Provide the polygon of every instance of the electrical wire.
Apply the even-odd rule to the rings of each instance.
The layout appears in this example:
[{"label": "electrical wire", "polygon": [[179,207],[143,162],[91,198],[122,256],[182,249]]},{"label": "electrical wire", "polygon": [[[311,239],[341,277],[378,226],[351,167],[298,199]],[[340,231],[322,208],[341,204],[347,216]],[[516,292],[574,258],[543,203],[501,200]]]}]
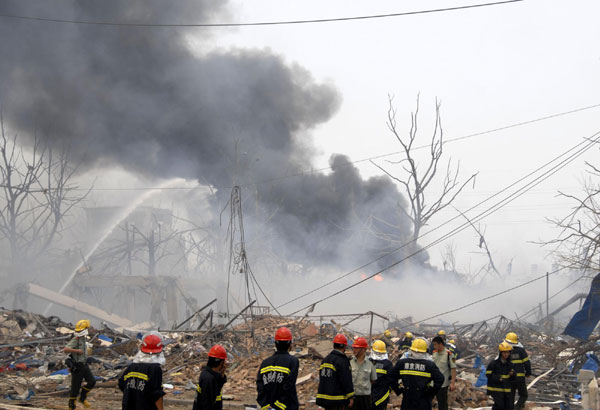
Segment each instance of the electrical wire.
[{"label": "electrical wire", "polygon": [[518,285],[500,292],[496,293],[461,306],[429,317],[400,327],[400,329],[412,326],[426,322],[432,319],[462,310],[466,308],[494,298],[513,291],[528,285],[546,277],[549,275],[555,274],[566,268],[560,268],[556,270],[540,276]]},{"label": "electrical wire", "polygon": [[[548,298],[548,301],[551,300],[572,286],[579,281],[585,277],[581,276],[576,279],[558,291]],[[526,319],[531,316],[531,314],[537,310],[540,303],[542,303],[546,300],[542,301],[541,301],[535,306],[531,309],[520,316],[519,315],[518,320],[522,320]]]},{"label": "electrical wire", "polygon": [[108,26],[131,27],[186,27],[190,28],[195,27],[241,27],[264,26],[293,25],[315,23],[323,23],[364,20],[387,18],[452,11],[478,8],[502,5],[525,1],[523,0],[506,0],[494,2],[444,8],[395,13],[359,16],[331,18],[299,20],[260,22],[236,23],[146,23],[95,21],[77,20],[48,18],[18,15],[0,14],[0,17],[7,18],[34,21],[85,25]]},{"label": "electrical wire", "polygon": [[[295,173],[258,181],[246,183],[238,186],[245,188],[270,183],[278,182],[287,179],[311,174],[340,168],[396,155],[403,154],[404,150],[387,153],[329,166],[302,171]],[[592,105],[554,114],[504,126],[459,137],[444,140],[443,144],[459,141],[514,128],[559,117],[568,115],[600,107],[600,103]],[[193,187],[126,187],[122,188],[110,187],[94,187],[91,191],[126,191],[149,190],[193,190],[206,189],[206,186],[195,186]],[[235,186],[214,186],[215,189],[233,189]],[[430,145],[424,145],[411,148],[415,150],[430,148]],[[83,188],[74,188],[70,190],[88,190]]]},{"label": "electrical wire", "polygon": [[[277,307],[280,308],[309,295],[344,278],[361,270],[378,261],[399,251],[447,225],[457,219],[461,218],[461,215],[456,215],[443,223],[396,248],[376,258],[341,276],[330,281],[319,287],[313,289]],[[467,209],[462,213],[466,214],[510,189],[566,155],[570,152],[575,150],[584,145],[589,144],[589,141],[584,140],[570,149],[564,152],[545,163],[533,171],[497,192]]]},{"label": "electrical wire", "polygon": [[[533,187],[538,185],[573,161],[600,141],[598,137],[599,131],[590,138],[584,141],[585,146],[581,148],[573,154],[536,178],[508,196],[471,219],[471,222],[476,222],[488,216],[508,203],[512,202]],[[350,285],[300,309],[292,313],[293,315],[340,294],[361,284],[386,271],[398,265],[408,259],[415,256],[453,236],[470,226],[470,222],[466,222],[436,240],[410,254],[396,262]],[[310,292],[311,293],[322,288],[319,288]],[[568,151],[567,152],[573,151],[573,148]],[[581,142],[576,147],[582,144]]]}]

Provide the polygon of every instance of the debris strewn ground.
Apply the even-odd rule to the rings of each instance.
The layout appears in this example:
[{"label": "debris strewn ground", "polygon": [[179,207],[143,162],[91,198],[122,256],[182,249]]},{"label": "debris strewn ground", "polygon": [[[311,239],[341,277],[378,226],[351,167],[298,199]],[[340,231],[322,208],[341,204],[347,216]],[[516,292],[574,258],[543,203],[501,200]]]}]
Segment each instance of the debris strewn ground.
[{"label": "debris strewn ground", "polygon": [[[255,406],[255,373],[261,361],[273,352],[275,330],[281,326],[288,326],[296,337],[292,354],[299,358],[300,368],[297,387],[302,408],[317,408],[314,403],[318,382],[318,368],[322,358],[331,350],[331,337],[341,327],[335,323],[318,324],[307,318],[292,319],[276,316],[247,316],[239,325],[224,329],[222,325],[213,325],[209,330],[178,331],[162,332],[166,340],[165,354],[167,362],[163,369],[167,408],[190,408],[195,396],[195,387],[201,368],[206,361],[208,348],[215,343],[223,344],[228,352],[228,381],[223,390],[225,407]],[[66,357],[62,349],[71,336],[73,325],[62,321],[56,317],[47,317],[22,311],[0,310],[0,403],[51,409],[65,408],[70,380],[64,361]],[[595,339],[586,343],[570,342],[535,329],[522,327],[515,330],[515,323],[505,324],[521,334],[521,340],[530,353],[535,376],[543,375],[530,390],[530,400],[537,402],[569,401],[572,408],[577,408],[578,396],[577,371],[595,357],[590,353],[600,349]],[[447,328],[447,333],[454,339],[459,352],[457,389],[450,394],[451,407],[463,409],[485,407],[491,403],[485,393],[485,385],[476,386],[482,369],[496,354],[497,344],[506,328],[478,324],[461,328]],[[89,338],[94,347],[90,366],[99,381],[91,397],[95,409],[114,409],[120,407],[121,394],[116,385],[116,380],[138,349],[140,335],[130,331],[119,332],[107,327],[93,330]],[[392,341],[397,341],[403,336],[402,329],[393,329]],[[390,407],[399,408],[402,398],[393,396]],[[391,360],[395,361],[401,352],[395,347],[390,349]],[[423,336],[431,336],[431,331],[421,326]],[[343,328],[348,337],[358,336]],[[560,408],[558,404],[548,408]]]}]

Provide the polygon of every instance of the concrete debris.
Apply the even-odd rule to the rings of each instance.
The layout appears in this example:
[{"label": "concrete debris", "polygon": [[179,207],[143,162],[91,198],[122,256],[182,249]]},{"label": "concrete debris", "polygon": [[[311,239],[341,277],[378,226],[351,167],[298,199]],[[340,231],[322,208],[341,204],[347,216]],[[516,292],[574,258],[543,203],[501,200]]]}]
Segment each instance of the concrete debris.
[{"label": "concrete debris", "polygon": [[[275,329],[284,325],[290,328],[295,337],[292,354],[299,358],[300,366],[297,387],[301,408],[314,409],[321,359],[332,350],[331,333],[341,326],[337,323],[323,323],[322,316],[316,324],[310,317],[298,318],[246,315],[234,326],[211,324],[204,330],[178,330],[164,331],[166,364],[163,368],[163,381],[166,393],[165,407],[177,409],[190,408],[195,396],[195,384],[207,358],[208,349],[215,343],[223,344],[228,352],[228,381],[223,390],[224,407],[256,406],[256,373],[261,361],[273,353]],[[445,329],[449,339],[454,339],[458,354],[458,378],[455,391],[449,394],[450,407],[456,409],[490,408],[492,402],[486,394],[486,385],[476,387],[483,366],[496,356],[498,343],[509,328],[518,334],[532,361],[534,378],[529,379],[530,384],[528,408],[560,408],[565,403],[573,409],[579,408],[582,393],[580,385],[595,380],[600,363],[594,353],[600,351],[599,338],[584,342],[568,340],[508,321],[501,325],[479,324]],[[65,408],[71,378],[64,363],[66,355],[61,351],[71,336],[73,324],[63,322],[57,317],[47,317],[22,311],[0,310],[0,409],[23,404],[31,408]],[[91,396],[95,409],[112,409],[120,407],[121,394],[116,385],[116,380],[138,350],[140,336],[105,327],[90,332],[89,340],[93,347],[93,354],[88,360],[98,382]],[[423,326],[412,331],[415,336],[431,337],[433,330]],[[396,344],[389,349],[391,361],[395,362],[402,353]],[[404,333],[402,328],[390,328],[394,341],[402,340]],[[400,408],[401,398],[393,395],[390,408]],[[582,367],[587,372],[584,380],[578,380],[577,374]],[[350,338],[360,336],[342,327],[342,331]],[[373,333],[373,339],[382,337]]]}]

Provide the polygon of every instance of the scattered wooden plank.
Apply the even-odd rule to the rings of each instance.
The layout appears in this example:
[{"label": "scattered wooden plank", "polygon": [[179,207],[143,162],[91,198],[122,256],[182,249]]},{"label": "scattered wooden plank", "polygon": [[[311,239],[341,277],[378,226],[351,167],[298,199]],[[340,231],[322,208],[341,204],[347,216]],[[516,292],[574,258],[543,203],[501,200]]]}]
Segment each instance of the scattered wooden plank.
[{"label": "scattered wooden plank", "polygon": [[312,373],[311,375],[310,373],[306,375],[297,379],[296,384],[297,385],[301,384],[311,379],[312,377]]},{"label": "scattered wooden plank", "polygon": [[30,294],[37,296],[48,301],[68,307],[114,325],[121,327],[131,327],[135,324],[127,319],[118,316],[114,314],[108,313],[98,308],[75,299],[35,284],[28,284],[27,289]]},{"label": "scattered wooden plank", "polygon": [[540,375],[535,378],[527,387],[528,390],[532,388],[540,379],[544,377],[550,373],[555,369],[553,368],[551,368],[551,369]]}]

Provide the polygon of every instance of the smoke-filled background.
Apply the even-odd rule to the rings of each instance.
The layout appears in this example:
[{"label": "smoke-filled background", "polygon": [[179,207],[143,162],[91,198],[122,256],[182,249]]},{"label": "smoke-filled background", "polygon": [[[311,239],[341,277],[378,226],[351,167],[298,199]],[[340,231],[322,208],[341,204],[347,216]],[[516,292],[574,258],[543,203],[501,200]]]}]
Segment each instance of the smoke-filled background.
[{"label": "smoke-filled background", "polygon": [[[2,105],[5,117],[24,137],[36,134],[56,146],[68,146],[77,161],[82,161],[87,168],[114,164],[137,173],[158,178],[181,177],[198,180],[228,194],[228,187],[265,181],[310,169],[313,152],[310,130],[332,117],[342,101],[334,85],[316,82],[307,71],[266,50],[217,50],[201,56],[191,51],[186,41],[189,29],[119,27],[37,23],[29,21],[5,20],[0,27],[2,38],[0,70]],[[280,250],[293,263],[336,264],[342,259],[347,267],[357,261],[348,259],[345,244],[353,235],[354,226],[368,223],[369,217],[376,216],[393,226],[398,239],[408,238],[410,228],[397,207],[404,205],[401,195],[387,178],[362,179],[352,166],[340,166],[328,175],[318,173],[277,184],[259,182],[254,193],[260,211],[273,216],[269,223],[283,241]],[[157,1],[147,2],[57,3],[8,1],[0,5],[2,14],[31,15],[87,21],[203,21],[226,16],[226,2],[182,1],[175,5]],[[377,247],[374,236],[363,235],[365,252]],[[331,158],[331,165],[341,165],[350,159],[336,155]],[[195,29],[194,34],[202,38],[209,32]]]},{"label": "smoke-filled background", "polygon": [[[71,161],[80,165],[78,175],[85,181],[104,170],[121,169],[152,186],[174,178],[182,178],[208,188],[201,191],[163,193],[163,205],[178,208],[186,218],[222,233],[216,241],[226,248],[227,213],[223,213],[233,186],[241,186],[247,247],[250,260],[267,253],[281,264],[261,281],[277,305],[336,276],[381,256],[377,263],[347,278],[351,282],[410,255],[416,248],[408,246],[388,256],[383,255],[410,240],[413,229],[402,209],[408,205],[395,184],[386,176],[364,178],[346,155],[334,154],[329,158],[330,171],[305,172],[313,167],[317,149],[311,136],[317,128],[334,118],[344,99],[334,82],[318,81],[306,69],[267,49],[219,48],[218,33],[203,28],[135,27],[56,23],[4,18],[0,22],[0,101],[6,129],[18,134],[18,141],[31,145],[34,136],[56,149],[68,149]],[[223,21],[232,17],[226,1],[141,1],[63,2],[42,0],[26,1],[0,1],[0,14],[82,21],[165,23]],[[424,252],[385,274],[383,283],[369,283],[367,297],[357,287],[337,307],[342,310],[386,309],[396,304],[403,309],[412,309],[416,303],[435,294],[439,302],[429,307],[431,314],[470,294],[459,285],[460,294],[445,291],[455,278],[441,277],[428,263],[428,254]],[[86,206],[111,205],[102,195],[93,192]],[[394,289],[409,286],[416,291],[394,302]],[[230,254],[215,252],[221,266],[227,267]],[[224,284],[207,287],[222,297]],[[228,269],[214,269],[224,283]],[[410,282],[390,280],[411,273]],[[76,267],[80,252],[74,251],[71,265]],[[315,296],[325,296],[331,289],[325,289]],[[305,276],[287,278],[299,272]],[[372,295],[381,295],[376,304]],[[531,301],[521,301],[524,309]]]}]

